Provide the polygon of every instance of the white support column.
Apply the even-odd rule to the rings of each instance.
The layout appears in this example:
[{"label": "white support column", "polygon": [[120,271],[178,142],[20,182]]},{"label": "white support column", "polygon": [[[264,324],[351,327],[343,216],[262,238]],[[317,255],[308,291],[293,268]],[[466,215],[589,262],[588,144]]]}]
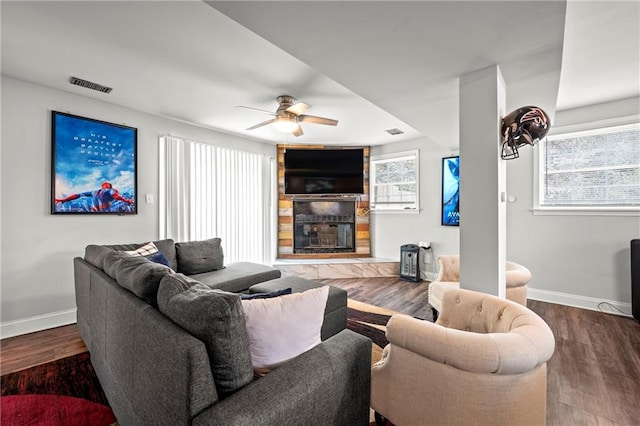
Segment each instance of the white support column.
[{"label": "white support column", "polygon": [[505,161],[500,157],[501,145],[500,124],[505,112],[506,97],[504,83],[499,67],[496,65],[462,76],[459,86],[460,143],[460,286],[464,288],[505,297],[506,229],[506,172]]}]

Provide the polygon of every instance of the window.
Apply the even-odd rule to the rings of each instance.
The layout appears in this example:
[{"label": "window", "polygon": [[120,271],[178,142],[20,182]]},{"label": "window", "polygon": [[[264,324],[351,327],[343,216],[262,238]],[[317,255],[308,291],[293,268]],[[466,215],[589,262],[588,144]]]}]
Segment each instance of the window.
[{"label": "window", "polygon": [[607,210],[638,210],[640,206],[640,124],[623,126],[551,136],[539,146],[539,180],[538,203],[540,209]]},{"label": "window", "polygon": [[177,241],[202,240],[215,237],[222,238],[225,263],[244,261],[269,264],[273,262],[273,192],[274,161],[270,157],[183,139],[167,135],[160,138],[160,189],[159,193],[160,215],[160,238],[171,238]]},{"label": "window", "polygon": [[371,209],[375,211],[410,211],[419,212],[419,177],[418,150],[413,151],[372,157],[370,163],[370,180],[371,192],[370,201]]}]

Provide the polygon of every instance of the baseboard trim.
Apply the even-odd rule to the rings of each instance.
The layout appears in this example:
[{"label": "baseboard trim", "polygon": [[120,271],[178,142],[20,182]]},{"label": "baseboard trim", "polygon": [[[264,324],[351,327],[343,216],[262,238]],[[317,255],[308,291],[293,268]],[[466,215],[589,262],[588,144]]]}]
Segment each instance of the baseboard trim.
[{"label": "baseboard trim", "polygon": [[529,287],[527,296],[529,299],[580,308],[627,317],[632,317],[631,311],[632,309],[631,303],[627,303],[616,301],[589,297],[565,293],[537,289]]},{"label": "baseboard trim", "polygon": [[8,322],[0,323],[0,338],[2,339],[30,333],[66,325],[72,324],[77,322],[76,308],[60,311],[51,313]]},{"label": "baseboard trim", "polygon": [[[632,308],[631,304],[617,301],[595,298],[565,293],[537,289],[528,287],[528,299],[569,306],[628,317],[632,317],[631,312]],[[77,322],[76,308],[60,311],[51,313],[8,322],[0,323],[0,338],[2,339],[30,333],[66,325],[72,324]]]}]

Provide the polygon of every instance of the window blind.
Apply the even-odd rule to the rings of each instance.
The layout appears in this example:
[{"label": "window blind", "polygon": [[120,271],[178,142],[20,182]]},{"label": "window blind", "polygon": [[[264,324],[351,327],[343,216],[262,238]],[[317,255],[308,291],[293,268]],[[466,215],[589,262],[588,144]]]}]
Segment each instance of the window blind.
[{"label": "window blind", "polygon": [[215,237],[221,237],[226,262],[248,261],[269,264],[274,261],[273,190],[273,159],[264,155],[235,150],[206,143],[187,140],[172,136],[161,136],[160,141],[160,237],[181,241],[202,240]]}]

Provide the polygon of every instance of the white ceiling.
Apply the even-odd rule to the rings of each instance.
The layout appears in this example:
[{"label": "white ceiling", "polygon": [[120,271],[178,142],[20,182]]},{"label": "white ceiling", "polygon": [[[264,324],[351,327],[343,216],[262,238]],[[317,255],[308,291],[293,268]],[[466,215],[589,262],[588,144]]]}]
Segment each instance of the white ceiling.
[{"label": "white ceiling", "polygon": [[[640,2],[514,1],[441,1],[241,2],[159,1],[15,2],[1,1],[1,74],[84,96],[266,142],[350,145],[374,145],[425,137],[453,150],[458,145],[458,80],[461,75],[498,63],[507,85],[507,110],[530,104],[542,107],[553,117],[556,110],[639,96],[640,52]],[[298,138],[277,132],[271,125],[248,132],[244,129],[269,118],[260,112],[235,107],[241,105],[272,111],[277,108],[276,96],[285,94],[294,96],[313,106],[307,113],[340,120],[337,127],[303,123],[304,135]],[[108,95],[68,84],[71,75],[113,87]],[[391,137],[384,129],[399,128],[406,134]]]}]

